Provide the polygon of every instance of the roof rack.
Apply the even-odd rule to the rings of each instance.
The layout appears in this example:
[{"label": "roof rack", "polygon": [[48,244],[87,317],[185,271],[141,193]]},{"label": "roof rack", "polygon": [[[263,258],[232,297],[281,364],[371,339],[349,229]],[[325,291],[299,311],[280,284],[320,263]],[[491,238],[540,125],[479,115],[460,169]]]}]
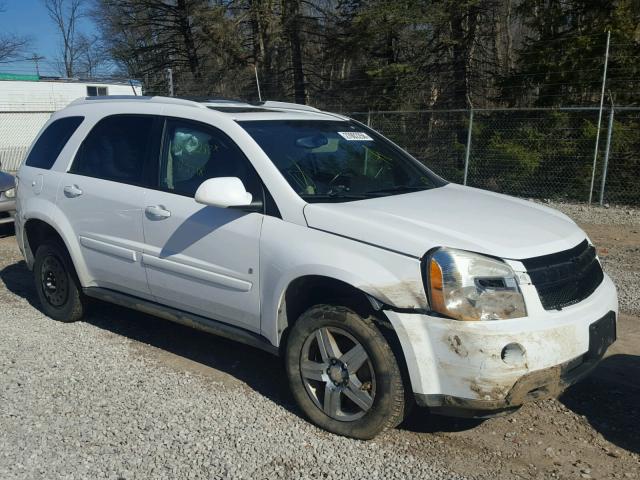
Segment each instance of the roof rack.
[{"label": "roof rack", "polygon": [[182,96],[178,97],[185,100],[189,100],[201,103],[221,103],[226,104],[230,103],[237,104],[245,104],[249,103],[241,99],[219,96]]},{"label": "roof rack", "polygon": [[216,98],[205,98],[198,100],[210,107],[214,106],[227,107],[232,107],[236,106],[241,107],[247,107],[269,109],[294,110],[316,112],[320,112],[320,110],[311,106],[288,102],[271,101],[255,102],[251,102],[235,99],[220,97]]},{"label": "roof rack", "polygon": [[107,96],[101,96],[81,97],[71,103],[73,105],[84,104],[98,102],[125,101],[140,101],[167,104],[190,106],[201,108],[205,108],[217,106],[222,107],[246,107],[260,109],[293,110],[296,111],[321,112],[321,110],[311,106],[288,102],[270,101],[266,101],[255,103],[229,98],[192,97],[182,98],[174,97],[152,96],[118,95],[111,95]]},{"label": "roof rack", "polygon": [[251,105],[260,106],[266,108],[286,109],[291,110],[296,110],[318,112],[322,112],[319,109],[308,105],[299,104],[290,102],[269,101],[259,102]]},{"label": "roof rack", "polygon": [[98,102],[125,101],[143,101],[147,102],[188,106],[200,108],[206,108],[203,104],[195,101],[172,97],[154,96],[119,95],[110,95],[106,96],[99,96],[81,97],[70,103],[73,105],[84,104]]}]

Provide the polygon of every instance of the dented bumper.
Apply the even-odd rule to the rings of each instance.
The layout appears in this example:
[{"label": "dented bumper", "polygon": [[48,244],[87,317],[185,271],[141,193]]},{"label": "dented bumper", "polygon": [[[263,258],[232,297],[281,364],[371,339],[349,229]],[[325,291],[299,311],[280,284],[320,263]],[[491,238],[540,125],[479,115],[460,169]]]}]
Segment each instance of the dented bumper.
[{"label": "dented bumper", "polygon": [[[591,296],[578,304],[559,311],[547,311],[543,309],[534,291],[525,292],[529,314],[527,318],[489,322],[462,322],[424,315],[393,312],[386,312],[400,339],[417,403],[430,408],[435,413],[472,417],[486,417],[508,412],[529,401],[558,396],[565,389],[588,374],[598,363],[616,336],[615,325],[618,307],[615,286],[606,276],[604,281]],[[509,354],[510,350],[517,351],[518,355]]]},{"label": "dented bumper", "polygon": [[455,416],[479,418],[491,417],[510,412],[527,402],[558,396],[567,388],[589,374],[598,364],[603,357],[608,347],[616,340],[616,314],[612,311],[590,326],[590,344],[588,352],[575,359],[556,366],[528,373],[518,379],[505,397],[497,400],[469,399],[444,395],[432,395],[416,394],[416,403],[420,406],[429,407],[433,413]]}]

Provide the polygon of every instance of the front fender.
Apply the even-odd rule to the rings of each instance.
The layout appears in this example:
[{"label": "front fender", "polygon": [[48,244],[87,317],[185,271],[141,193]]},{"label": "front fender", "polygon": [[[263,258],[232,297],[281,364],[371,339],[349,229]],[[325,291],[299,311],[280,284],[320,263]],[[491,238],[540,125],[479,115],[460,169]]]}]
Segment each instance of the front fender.
[{"label": "front fender", "polygon": [[427,307],[427,301],[422,282],[419,259],[365,244],[360,242],[270,217],[265,217],[261,237],[261,263],[262,307],[261,326],[262,334],[275,345],[279,344],[281,332],[278,326],[278,314],[284,294],[292,281],[303,276],[318,275],[342,281],[366,293],[385,304],[404,309],[422,309]]}]

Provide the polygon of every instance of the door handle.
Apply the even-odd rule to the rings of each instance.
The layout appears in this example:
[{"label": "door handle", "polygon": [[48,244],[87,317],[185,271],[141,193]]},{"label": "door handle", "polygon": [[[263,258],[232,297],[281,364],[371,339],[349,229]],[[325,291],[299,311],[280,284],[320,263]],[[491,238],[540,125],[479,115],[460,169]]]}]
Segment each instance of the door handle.
[{"label": "door handle", "polygon": [[154,206],[147,206],[145,210],[146,215],[151,219],[156,220],[162,220],[171,217],[171,211],[167,210],[161,205],[156,205]]},{"label": "door handle", "polygon": [[66,197],[71,198],[75,198],[81,195],[82,195],[83,192],[76,184],[72,185],[65,186],[63,190]]}]

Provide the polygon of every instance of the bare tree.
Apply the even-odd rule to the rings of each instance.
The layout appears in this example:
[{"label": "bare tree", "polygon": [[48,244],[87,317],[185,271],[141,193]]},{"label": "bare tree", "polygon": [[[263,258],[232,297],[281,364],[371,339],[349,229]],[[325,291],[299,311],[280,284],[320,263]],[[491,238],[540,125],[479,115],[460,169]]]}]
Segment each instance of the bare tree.
[{"label": "bare tree", "polygon": [[76,64],[81,55],[85,44],[81,40],[80,36],[77,31],[77,24],[79,20],[84,14],[83,8],[86,0],[43,0],[46,9],[50,17],[55,24],[62,38],[61,66],[64,74],[68,77],[73,77],[75,73]]},{"label": "bare tree", "polygon": [[30,43],[30,38],[4,33],[0,35],[0,63],[6,63],[22,59]]},{"label": "bare tree", "polygon": [[123,67],[134,77],[146,79],[148,90],[156,88],[164,90],[164,72],[171,67],[177,94],[214,94],[228,74],[229,84],[237,83],[232,67],[238,62],[235,58],[240,48],[235,46],[236,38],[233,32],[233,20],[224,16],[227,8],[209,0],[101,0],[96,3],[91,15],[101,31],[102,40],[112,59],[113,65]]},{"label": "bare tree", "polygon": [[88,36],[82,33],[78,38],[78,47],[79,53],[75,68],[76,73],[89,78],[97,76],[107,68],[110,63],[110,59],[103,44],[98,36]]}]

